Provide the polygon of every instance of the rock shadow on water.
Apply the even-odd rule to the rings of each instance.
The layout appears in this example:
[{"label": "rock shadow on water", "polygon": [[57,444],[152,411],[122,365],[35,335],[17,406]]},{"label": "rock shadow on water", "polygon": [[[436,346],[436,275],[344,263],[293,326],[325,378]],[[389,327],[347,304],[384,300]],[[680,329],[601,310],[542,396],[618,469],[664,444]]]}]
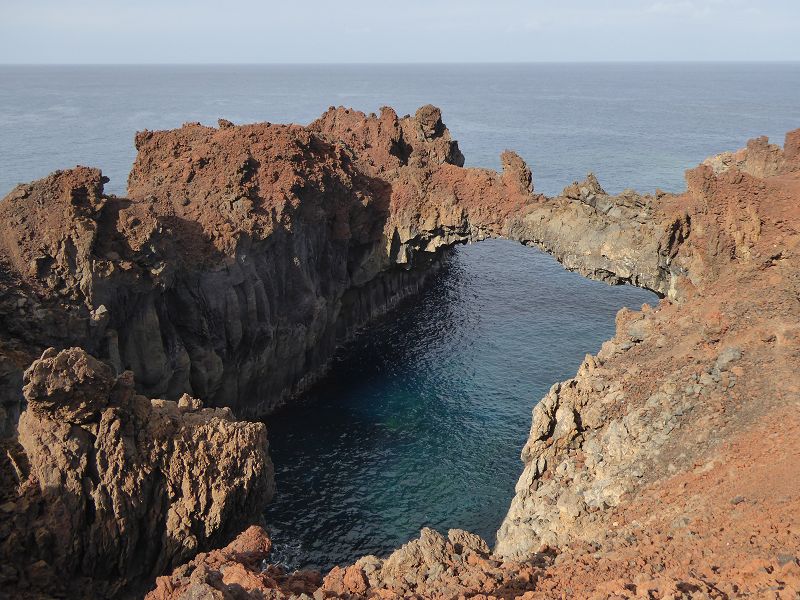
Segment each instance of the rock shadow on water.
[{"label": "rock shadow on water", "polygon": [[443,531],[455,527],[474,531],[492,543],[519,474],[519,454],[528,434],[532,407],[554,382],[570,377],[587,351],[596,351],[604,340],[613,335],[616,311],[623,306],[637,307],[656,296],[638,288],[605,285],[564,270],[554,259],[538,250],[503,240],[489,240],[451,251],[420,294],[366,329],[337,353],[331,372],[297,403],[267,418],[271,449],[276,471],[277,496],[266,511],[276,554],[287,566],[325,569],[350,562],[365,554],[385,555],[417,535],[423,525]]}]

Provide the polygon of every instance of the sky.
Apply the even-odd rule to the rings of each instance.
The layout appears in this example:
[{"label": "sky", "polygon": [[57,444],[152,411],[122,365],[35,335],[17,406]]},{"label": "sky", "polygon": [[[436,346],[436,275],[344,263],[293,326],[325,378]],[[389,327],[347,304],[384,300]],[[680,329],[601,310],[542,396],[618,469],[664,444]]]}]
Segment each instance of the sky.
[{"label": "sky", "polygon": [[284,0],[279,2],[251,0],[209,1],[205,0],[0,0],[0,63],[369,63],[596,61],[800,61],[800,0],[494,0],[481,2],[474,0]]}]

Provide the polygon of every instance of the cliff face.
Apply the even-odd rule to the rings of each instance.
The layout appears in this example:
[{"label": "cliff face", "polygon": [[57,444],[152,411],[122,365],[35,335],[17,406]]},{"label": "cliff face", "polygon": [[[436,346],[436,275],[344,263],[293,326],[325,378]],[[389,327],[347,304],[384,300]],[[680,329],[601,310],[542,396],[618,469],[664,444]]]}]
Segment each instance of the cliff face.
[{"label": "cliff face", "polygon": [[506,227],[506,236],[527,245],[537,246],[556,257],[565,268],[613,284],[629,284],[649,289],[660,295],[677,299],[680,294],[678,282],[686,273],[679,265],[673,262],[677,248],[690,234],[690,221],[686,214],[664,210],[659,197],[643,196],[631,190],[617,196],[610,196],[602,189],[594,175],[590,174],[585,181],[568,186],[558,198],[540,197],[511,218]]},{"label": "cliff face", "polygon": [[[575,378],[556,384],[534,409],[531,433],[522,455],[525,467],[493,553],[481,539],[455,529],[446,537],[429,530],[387,558],[364,557],[352,565],[332,570],[324,579],[306,572],[291,580],[274,567],[262,570],[229,554],[185,567],[160,580],[151,598],[189,597],[201,590],[252,597],[290,598],[302,592],[318,598],[639,598],[795,597],[800,591],[800,511],[800,419],[797,412],[800,387],[795,365],[800,354],[800,159],[800,130],[788,134],[783,150],[757,140],[732,163],[723,155],[687,172],[688,192],[648,198],[629,193],[609,198],[592,178],[570,187],[556,200],[533,195],[504,225],[505,234],[549,249],[574,269],[604,280],[635,282],[665,294],[657,306],[619,312],[616,335],[595,356],[587,355]],[[568,231],[571,222],[582,234]]]},{"label": "cliff face", "polygon": [[[664,298],[657,307],[619,313],[617,335],[584,362],[576,378],[556,385],[534,410],[531,434],[523,452],[524,469],[494,552],[473,535],[455,530],[446,538],[429,530],[385,560],[370,557],[323,577],[260,568],[270,546],[262,531],[250,530],[230,547],[198,557],[159,582],[155,597],[286,597],[304,592],[320,597],[533,597],[650,594],[734,594],[800,582],[800,562],[780,549],[797,547],[798,486],[796,401],[800,391],[793,365],[800,356],[799,256],[800,130],[788,134],[783,150],[761,139],[688,172],[686,194],[606,194],[592,175],[552,199],[534,192],[531,171],[515,153],[502,154],[503,172],[463,168],[463,158],[433,106],[401,119],[389,108],[377,116],[334,108],[307,127],[262,124],[211,128],[191,123],[175,131],[139,133],[127,199],[105,195],[100,170],[79,167],[15,189],[0,205],[0,407],[4,430],[19,433],[0,458],[3,493],[0,513],[1,584],[9,589],[106,595],[124,592],[208,548],[219,546],[257,517],[273,490],[264,426],[235,421],[228,409],[202,409],[201,400],[261,416],[321,375],[338,342],[420,286],[442,250],[453,244],[500,235],[550,251],[568,268],[604,281],[645,286]],[[752,536],[753,529],[771,531],[768,544]],[[711,564],[705,549],[715,547],[724,558]],[[744,556],[762,561],[751,570],[741,570]],[[726,493],[737,512],[723,511]],[[777,440],[766,454],[763,436]]]},{"label": "cliff face", "polygon": [[[672,254],[673,269],[680,270],[676,291],[681,303],[665,302],[641,312],[621,311],[617,319],[617,333],[596,356],[587,356],[575,379],[556,384],[535,408],[530,436],[521,456],[525,465],[511,508],[497,536],[496,555],[525,561],[546,547],[575,548],[576,561],[598,568],[600,557],[616,555],[620,563],[635,550],[648,556],[639,573],[638,589],[663,590],[669,578],[684,577],[701,594],[717,586],[726,594],[757,593],[768,583],[740,569],[741,563],[759,559],[768,573],[779,572],[792,559],[780,558],[782,548],[798,548],[796,517],[787,514],[800,500],[797,465],[787,458],[800,450],[791,432],[797,427],[798,379],[793,367],[800,352],[799,258],[800,130],[788,134],[784,150],[758,139],[734,155],[720,155],[687,173],[688,193],[661,198],[661,213],[679,215],[692,228]],[[775,461],[765,461],[758,439],[766,431],[774,440]],[[775,527],[772,540],[754,540],[752,532]],[[776,428],[774,418],[788,413],[793,415]],[[787,506],[772,508],[778,495]],[[617,577],[626,572],[611,560]],[[715,565],[705,557],[715,547]],[[800,578],[784,573],[789,579],[799,586]]]},{"label": "cliff face", "polygon": [[262,415],[321,375],[337,344],[370,319],[418,289],[442,248],[494,233],[503,216],[486,207],[524,201],[526,190],[511,167],[507,175],[459,167],[464,161],[435,108],[429,106],[402,120],[390,109],[371,117],[345,109],[332,109],[308,127],[262,124],[237,127],[223,121],[218,129],[191,124],[175,131],[138,133],[136,140],[138,155],[129,179],[129,198],[104,196],[101,172],[80,167],[16,189],[0,204],[0,244],[8,272],[6,332],[29,348],[77,344],[121,370],[133,370],[140,392],[174,399],[188,392],[216,405],[232,406],[242,415]]},{"label": "cliff face", "polygon": [[[133,370],[140,393],[174,399],[187,392],[215,405],[232,406],[241,416],[261,416],[314,381],[324,371],[336,347],[356,329],[419,289],[441,251],[454,244],[500,235],[545,248],[570,268],[613,283],[630,282],[668,296],[681,272],[672,265],[673,249],[688,233],[689,225],[682,215],[667,217],[654,207],[654,199],[630,193],[609,198],[592,176],[555,199],[534,193],[530,169],[513,151],[502,154],[503,172],[462,168],[463,159],[435,107],[425,106],[413,117],[399,118],[390,108],[372,116],[346,109],[332,109],[307,127],[263,124],[236,126],[221,120],[219,129],[190,124],[173,131],[138,133],[136,140],[138,155],[129,179],[128,199],[105,196],[101,171],[79,167],[15,189],[0,205],[0,259],[4,264],[1,326],[15,350],[30,351],[28,361],[45,348],[78,345],[122,371]],[[3,395],[10,416],[20,396]]]},{"label": "cliff face", "polygon": [[186,395],[178,401],[150,400],[135,393],[131,372],[115,377],[110,367],[75,347],[59,352],[50,348],[26,371],[24,393],[28,408],[20,417],[18,443],[9,448],[20,478],[18,495],[0,513],[0,552],[4,564],[2,585],[30,591],[108,596],[140,587],[165,569],[191,558],[198,551],[222,544],[245,526],[259,520],[264,505],[273,495],[274,485],[264,424],[235,421],[229,409],[204,409],[201,402]]},{"label": "cliff face", "polygon": [[[130,177],[128,199],[105,195],[101,171],[81,166],[17,188],[0,203],[0,366],[0,404],[6,432],[15,432],[19,412],[18,436],[0,470],[9,492],[0,544],[10,561],[2,582],[23,589],[59,591],[61,577],[73,587],[104,595],[131,588],[203,549],[223,543],[231,534],[254,521],[271,496],[273,484],[262,426],[233,422],[231,412],[191,412],[198,402],[186,394],[251,415],[262,415],[321,375],[337,344],[369,320],[417,290],[445,247],[498,233],[504,214],[529,198],[530,174],[518,156],[506,154],[504,173],[462,168],[463,159],[433,106],[401,120],[390,108],[375,116],[334,108],[308,127],[259,125],[237,127],[222,120],[218,129],[192,124],[171,132],[143,132],[135,139],[139,153]],[[22,371],[42,350],[52,347],[30,369],[23,399]],[[180,399],[178,403],[145,400],[145,395]]]}]

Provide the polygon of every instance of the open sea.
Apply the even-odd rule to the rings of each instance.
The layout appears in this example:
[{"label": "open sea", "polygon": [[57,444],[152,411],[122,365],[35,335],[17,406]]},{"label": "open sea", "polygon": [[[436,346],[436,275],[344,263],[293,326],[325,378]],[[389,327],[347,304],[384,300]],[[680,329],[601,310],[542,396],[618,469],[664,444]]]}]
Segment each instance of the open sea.
[{"label": "open sea", "polygon": [[[651,293],[589,281],[567,271],[539,251],[501,240],[456,249],[422,294],[370,328],[340,351],[331,374],[299,402],[266,419],[279,492],[264,513],[276,545],[273,559],[293,567],[341,565],[367,553],[384,555],[416,535],[421,527],[470,529],[493,542],[522,467],[518,457],[528,433],[532,408],[554,382],[573,376],[585,352],[595,352],[613,333],[616,310],[657,301]],[[683,172],[709,155],[742,147],[748,138],[764,134],[780,144],[786,131],[800,127],[800,64],[631,64],[371,65],[310,66],[0,66],[0,197],[18,184],[76,164],[100,167],[111,180],[106,191],[122,195],[134,156],[133,138],[136,130],[172,128],[192,120],[214,125],[220,116],[238,123],[261,121],[309,123],[331,105],[347,105],[369,113],[389,104],[402,116],[429,102],[438,105],[469,166],[498,168],[503,149],[515,149],[532,167],[536,189],[552,195],[592,170],[608,192],[684,189]]]}]

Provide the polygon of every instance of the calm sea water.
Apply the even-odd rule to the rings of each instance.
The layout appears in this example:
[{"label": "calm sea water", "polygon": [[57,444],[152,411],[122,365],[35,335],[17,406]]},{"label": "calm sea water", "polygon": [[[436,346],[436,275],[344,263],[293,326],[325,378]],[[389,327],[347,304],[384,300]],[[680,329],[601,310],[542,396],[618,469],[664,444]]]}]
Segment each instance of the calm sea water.
[{"label": "calm sea water", "polygon": [[682,171],[715,152],[741,147],[750,136],[767,135],[781,142],[787,129],[800,127],[800,63],[776,64],[594,64],[346,66],[134,66],[16,67],[0,66],[0,197],[18,183],[43,176],[55,169],[81,164],[101,167],[111,179],[108,190],[122,195],[134,156],[133,137],[136,130],[172,128],[192,120],[214,125],[220,116],[238,123],[260,121],[308,123],[331,105],[347,105],[369,112],[390,104],[401,114],[412,113],[422,104],[433,103],[443,108],[444,120],[459,141],[469,166],[499,167],[499,154],[508,147],[516,150],[531,164],[539,190],[552,194],[593,169],[610,192],[632,187],[645,191],[683,188]]},{"label": "calm sea water", "polygon": [[530,427],[532,407],[554,382],[573,377],[584,354],[597,351],[602,341],[612,336],[617,309],[654,301],[656,296],[637,288],[611,287],[566,271],[548,255],[509,241],[491,240],[458,249],[422,296],[409,302],[343,349],[331,375],[306,397],[304,403],[268,419],[279,494],[267,514],[278,549],[277,558],[287,564],[325,567],[352,560],[366,553],[383,554],[415,537],[423,525],[445,531],[453,526],[474,531],[492,543],[522,467],[519,457]]},{"label": "calm sea water", "polygon": [[[572,376],[585,352],[595,352],[612,333],[616,310],[654,299],[642,290],[609,287],[563,271],[550,257],[509,242],[491,241],[458,249],[425,292],[342,349],[333,373],[300,403],[268,420],[279,494],[266,512],[276,544],[276,558],[290,565],[326,567],[368,553],[384,554],[415,535],[421,526],[468,528],[492,540],[508,504],[521,467],[518,456],[529,429],[531,409],[553,382]],[[767,135],[779,143],[787,130],[800,126],[800,64],[542,65],[138,67],[0,67],[0,196],[17,184],[75,164],[100,166],[111,179],[108,191],[124,195],[127,174],[134,157],[134,131],[175,127],[188,120],[214,124],[219,116],[240,123],[258,121],[309,123],[330,105],[346,105],[370,112],[388,103],[403,115],[428,102],[439,105],[470,166],[499,167],[499,154],[508,147],[517,150],[531,165],[537,189],[552,194],[592,169],[608,191],[684,188],[682,172],[714,152],[741,147],[750,136]]]}]

